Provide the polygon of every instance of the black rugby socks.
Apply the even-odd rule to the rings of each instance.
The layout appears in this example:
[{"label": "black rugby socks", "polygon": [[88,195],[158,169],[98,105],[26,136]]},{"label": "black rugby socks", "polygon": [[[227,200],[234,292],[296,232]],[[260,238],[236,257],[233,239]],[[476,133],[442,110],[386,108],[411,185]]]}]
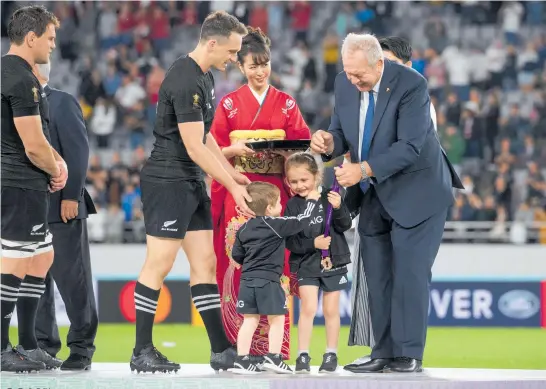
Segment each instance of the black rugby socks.
[{"label": "black rugby socks", "polygon": [[1,327],[1,350],[5,350],[9,342],[9,330],[11,319],[18,297],[19,288],[22,280],[14,275],[10,274],[1,274],[0,283],[0,311],[2,316]]},{"label": "black rugby socks", "polygon": [[191,287],[191,293],[193,302],[197,310],[200,314],[206,328],[211,346],[212,351],[216,353],[222,352],[231,346],[232,346],[227,337],[223,326],[221,314],[221,305],[218,287],[216,284],[198,284]]},{"label": "black rugby socks", "polygon": [[134,353],[137,356],[141,350],[153,344],[152,337],[154,320],[158,302],[160,291],[152,289],[138,282],[136,283],[134,295],[136,314],[136,341]]},{"label": "black rugby socks", "polygon": [[19,337],[19,344],[26,350],[33,350],[39,347],[38,346],[35,331],[35,325],[39,301],[45,290],[45,279],[43,278],[27,275],[22,281],[19,290],[19,296],[17,302],[18,331]]}]

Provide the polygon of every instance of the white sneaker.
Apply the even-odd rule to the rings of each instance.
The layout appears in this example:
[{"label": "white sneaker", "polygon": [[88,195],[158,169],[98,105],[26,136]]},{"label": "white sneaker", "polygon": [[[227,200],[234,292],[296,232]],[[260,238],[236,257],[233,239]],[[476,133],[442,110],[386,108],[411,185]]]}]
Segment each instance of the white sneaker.
[{"label": "white sneaker", "polygon": [[254,364],[250,360],[249,356],[248,355],[244,356],[238,356],[234,363],[234,367],[227,370],[230,372],[241,375],[251,375],[260,374],[262,371]]},{"label": "white sneaker", "polygon": [[293,374],[293,370],[286,364],[284,362],[279,354],[269,354],[264,357],[263,369],[275,372],[281,374]]}]

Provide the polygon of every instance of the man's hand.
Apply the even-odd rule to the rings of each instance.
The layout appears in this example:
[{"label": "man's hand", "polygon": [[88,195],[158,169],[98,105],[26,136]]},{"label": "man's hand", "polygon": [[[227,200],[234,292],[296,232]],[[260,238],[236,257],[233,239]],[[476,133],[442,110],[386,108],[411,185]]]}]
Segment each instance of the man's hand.
[{"label": "man's hand", "polygon": [[66,184],[68,176],[68,171],[66,163],[63,161],[57,161],[57,165],[59,169],[60,173],[58,176],[54,177],[51,178],[49,186],[49,189],[51,193],[55,192],[64,188]]},{"label": "man's hand", "polygon": [[341,205],[341,196],[339,193],[332,191],[330,191],[327,196],[329,202],[333,207],[335,209],[339,209]]},{"label": "man's hand", "polygon": [[313,151],[320,154],[332,154],[334,150],[334,142],[332,134],[322,130],[318,130],[312,135],[310,146]]},{"label": "man's hand", "polygon": [[240,211],[247,217],[254,217],[255,213],[249,208],[246,202],[252,202],[252,199],[246,190],[245,186],[239,185],[234,185],[230,192]]},{"label": "man's hand", "polygon": [[238,172],[232,175],[233,178],[237,184],[243,185],[247,185],[251,183],[251,180],[246,176]]},{"label": "man's hand", "polygon": [[347,187],[352,186],[358,183],[362,180],[362,173],[360,164],[356,163],[348,163],[344,164],[342,168],[338,167],[334,168],[337,181],[342,186]]},{"label": "man's hand", "polygon": [[325,238],[322,234],[314,239],[314,244],[316,249],[325,250],[329,249],[331,241],[331,237],[330,236],[326,237]]},{"label": "man's hand", "polygon": [[62,200],[61,203],[61,218],[63,221],[65,223],[77,217],[78,213],[78,201],[72,200]]}]

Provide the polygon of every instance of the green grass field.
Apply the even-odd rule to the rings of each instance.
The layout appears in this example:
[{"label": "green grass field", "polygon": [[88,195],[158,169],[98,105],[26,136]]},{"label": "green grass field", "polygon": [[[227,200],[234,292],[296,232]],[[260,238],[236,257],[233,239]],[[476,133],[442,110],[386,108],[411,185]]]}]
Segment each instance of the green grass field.
[{"label": "green grass field", "polygon": [[[546,369],[546,329],[450,328],[429,328],[424,362],[427,367],[476,368],[522,369]],[[180,363],[208,363],[209,357],[208,339],[204,328],[187,325],[172,325],[160,324],[154,328],[154,343],[169,358]],[[128,362],[131,354],[134,341],[134,326],[130,324],[100,324],[96,342],[97,349],[93,362]],[[368,353],[369,349],[362,347],[350,347],[346,345],[349,331],[348,327],[342,327],[340,335],[340,345],[338,352],[341,364],[346,364]],[[315,327],[311,350],[312,364],[320,364],[325,347],[325,334],[324,327]],[[294,362],[297,354],[297,327],[292,329],[291,361]],[[10,336],[13,344],[17,343],[17,335],[16,328],[11,328]],[[66,338],[67,328],[61,328],[61,338],[64,342]],[[68,350],[64,347],[59,356],[64,359],[68,354]]]}]

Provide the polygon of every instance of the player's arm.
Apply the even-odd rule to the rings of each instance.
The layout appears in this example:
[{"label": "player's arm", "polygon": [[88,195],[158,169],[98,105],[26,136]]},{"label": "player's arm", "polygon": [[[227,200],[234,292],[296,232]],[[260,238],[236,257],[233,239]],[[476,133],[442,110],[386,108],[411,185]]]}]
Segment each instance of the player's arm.
[{"label": "player's arm", "polygon": [[211,153],[215,156],[227,172],[233,177],[238,174],[233,167],[229,162],[214,138],[210,132],[206,137],[206,146]]},{"label": "player's arm", "polygon": [[57,177],[60,173],[58,165],[56,161],[51,147],[43,132],[39,107],[39,93],[33,80],[25,78],[13,83],[13,87],[6,94],[9,99],[13,114],[14,122],[15,126],[24,146],[26,155],[33,164],[53,177]]},{"label": "player's arm", "polygon": [[190,158],[215,180],[228,189],[234,198],[238,206],[246,213],[250,215],[255,215],[248,207],[245,201],[252,201],[244,188],[239,186],[231,175],[203,142],[204,134],[204,125],[202,113],[202,104],[204,104],[204,95],[194,80],[188,85],[182,85],[176,84],[171,91],[171,97],[173,105],[177,118],[180,135],[186,149]]}]

